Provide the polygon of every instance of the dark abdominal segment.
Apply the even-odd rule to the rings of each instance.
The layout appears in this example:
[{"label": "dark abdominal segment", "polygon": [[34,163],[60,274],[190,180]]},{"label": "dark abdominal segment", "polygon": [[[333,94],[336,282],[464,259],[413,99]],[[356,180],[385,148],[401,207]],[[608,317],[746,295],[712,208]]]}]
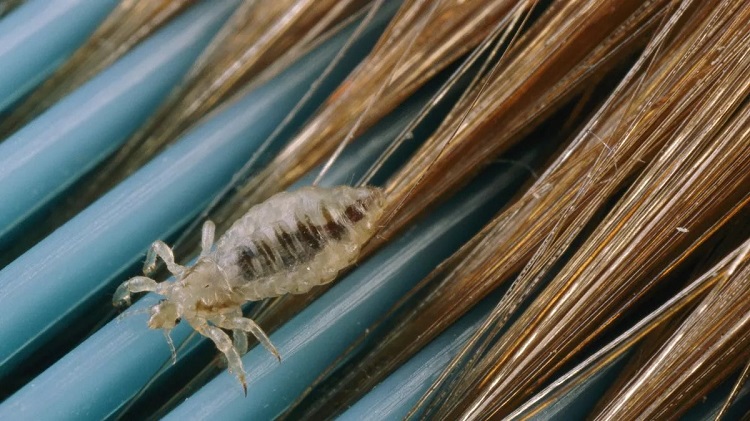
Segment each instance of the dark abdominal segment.
[{"label": "dark abdominal segment", "polygon": [[237,263],[241,268],[245,278],[250,279],[269,275],[275,272],[275,263],[268,253],[263,251],[268,249],[267,244],[266,247],[259,246],[257,242],[253,241],[254,248],[248,247],[242,247],[238,249],[238,254]]},{"label": "dark abdominal segment", "polygon": [[326,221],[325,226],[325,230],[328,236],[332,239],[337,241],[342,239],[346,231],[346,227],[339,221],[335,220],[330,213],[327,208],[323,208],[323,215]]},{"label": "dark abdominal segment", "polygon": [[[314,224],[309,217],[303,219],[297,219],[293,229],[283,225],[275,226],[274,235],[270,238],[262,237],[251,240],[250,245],[238,248],[237,255],[237,261],[247,281],[294,269],[296,266],[309,263],[330,243],[342,241],[349,237],[349,231],[353,229],[355,224],[364,218],[364,203],[356,203],[337,213],[332,213],[328,207],[321,207],[320,212],[325,222],[319,225]],[[335,218],[333,214],[338,214],[340,218]]]}]

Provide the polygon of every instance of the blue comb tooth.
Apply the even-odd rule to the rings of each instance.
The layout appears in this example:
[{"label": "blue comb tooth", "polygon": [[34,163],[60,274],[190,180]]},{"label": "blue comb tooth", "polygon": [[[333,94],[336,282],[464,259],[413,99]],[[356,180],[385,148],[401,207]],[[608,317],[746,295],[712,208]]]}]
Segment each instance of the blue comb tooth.
[{"label": "blue comb tooth", "polygon": [[151,114],[179,82],[237,5],[240,0],[221,0],[212,4],[206,3],[197,5],[148,39],[120,60],[69,95],[0,144],[0,197],[9,198],[0,202],[0,247],[6,246],[34,220],[34,214],[43,209],[126,140]]},{"label": "blue comb tooth", "polygon": [[84,42],[100,23],[114,8],[120,0],[29,0],[0,20],[0,87],[0,112],[5,110],[47,77],[71,54]]}]

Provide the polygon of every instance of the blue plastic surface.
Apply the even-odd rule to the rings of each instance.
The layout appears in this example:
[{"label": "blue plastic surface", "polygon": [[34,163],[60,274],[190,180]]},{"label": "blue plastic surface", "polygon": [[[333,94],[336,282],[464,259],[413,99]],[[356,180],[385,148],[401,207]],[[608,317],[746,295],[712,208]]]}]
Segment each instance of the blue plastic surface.
[{"label": "blue plastic surface", "polygon": [[[140,261],[146,249],[155,239],[165,238],[195,216],[217,191],[226,184],[307,90],[312,82],[340,49],[353,30],[351,25],[273,80],[218,112],[186,135],[178,142],[0,272],[0,304],[5,316],[0,321],[0,378],[46,340],[45,336],[58,334],[71,317],[84,311],[88,303],[111,292],[122,271]],[[368,51],[399,5],[390,2],[347,55],[344,66],[339,66],[326,81],[310,103],[318,105]],[[297,125],[312,112],[312,105],[299,115]],[[0,415],[9,409],[7,401],[0,409]]]},{"label": "blue plastic surface", "polygon": [[[352,406],[337,419],[341,421],[374,421],[403,419],[448,363],[458,352],[474,332],[492,307],[490,301],[485,300],[433,341]],[[497,301],[496,297],[491,298]]]},{"label": "blue plastic surface", "polygon": [[48,76],[72,53],[82,44],[116,5],[119,0],[28,0],[7,16],[0,20],[0,88],[0,111],[4,110],[27,93]]},{"label": "blue plastic surface", "polygon": [[21,235],[26,220],[52,200],[114,150],[139,126],[150,116],[171,90],[184,76],[195,60],[241,0],[202,1],[117,62],[0,144],[0,197],[7,199],[0,201],[0,247],[13,240],[14,235]]}]

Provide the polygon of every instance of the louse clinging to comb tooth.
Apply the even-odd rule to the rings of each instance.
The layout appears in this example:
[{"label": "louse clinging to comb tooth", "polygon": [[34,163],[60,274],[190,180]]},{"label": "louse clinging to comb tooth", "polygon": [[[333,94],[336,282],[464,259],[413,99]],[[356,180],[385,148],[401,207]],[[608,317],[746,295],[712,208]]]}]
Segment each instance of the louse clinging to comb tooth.
[{"label": "louse clinging to comb tooth", "polygon": [[[313,287],[331,282],[341,270],[355,262],[363,245],[375,232],[383,207],[383,192],[380,188],[339,186],[334,188],[307,187],[291,192],[283,192],[252,208],[231,226],[214,246],[214,225],[210,220],[203,224],[201,253],[194,265],[187,268],[176,263],[171,249],[162,241],[155,241],[148,251],[143,273],[150,273],[155,268],[158,255],[176,279],[159,283],[145,276],[137,276],[121,283],[112,299],[116,306],[130,305],[130,294],[140,292],[154,292],[166,298],[151,307],[148,326],[153,329],[163,329],[174,357],[175,351],[168,332],[182,320],[187,322],[195,331],[212,340],[227,359],[229,371],[236,374],[246,393],[246,379],[240,355],[246,351],[245,332],[253,334],[265,348],[280,359],[280,355],[261,328],[251,319],[243,317],[241,306],[248,301],[255,301],[287,294],[305,293]],[[234,344],[225,330],[233,330]]]}]

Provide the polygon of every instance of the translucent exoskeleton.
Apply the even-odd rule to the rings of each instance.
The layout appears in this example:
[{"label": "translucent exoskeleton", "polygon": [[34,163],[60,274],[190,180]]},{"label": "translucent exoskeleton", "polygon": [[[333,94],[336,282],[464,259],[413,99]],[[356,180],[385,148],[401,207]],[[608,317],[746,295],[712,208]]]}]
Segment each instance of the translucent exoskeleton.
[{"label": "translucent exoskeleton", "polygon": [[[181,321],[186,321],[195,331],[212,340],[227,359],[230,372],[235,373],[246,391],[245,374],[240,357],[247,349],[245,332],[252,333],[264,347],[280,359],[280,355],[261,328],[251,319],[243,317],[241,306],[248,301],[255,301],[286,294],[301,294],[316,286],[331,282],[338,273],[356,260],[362,246],[375,232],[383,207],[383,192],[379,188],[338,186],[334,188],[307,187],[291,192],[280,193],[252,208],[241,218],[214,244],[214,224],[210,221],[204,222],[202,234],[202,251],[194,266],[185,267],[176,263],[171,249],[163,241],[156,241],[148,251],[143,273],[153,272],[157,256],[164,261],[175,280],[158,283],[147,276],[133,277],[119,286],[113,298],[115,306],[129,305],[131,293],[150,291],[162,295],[165,299],[151,307],[148,327],[163,330],[174,355],[174,348],[168,333]],[[233,331],[234,343],[225,330]]]}]

